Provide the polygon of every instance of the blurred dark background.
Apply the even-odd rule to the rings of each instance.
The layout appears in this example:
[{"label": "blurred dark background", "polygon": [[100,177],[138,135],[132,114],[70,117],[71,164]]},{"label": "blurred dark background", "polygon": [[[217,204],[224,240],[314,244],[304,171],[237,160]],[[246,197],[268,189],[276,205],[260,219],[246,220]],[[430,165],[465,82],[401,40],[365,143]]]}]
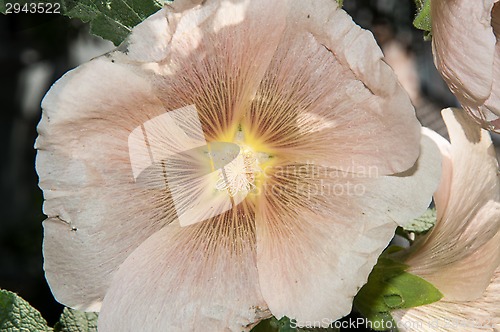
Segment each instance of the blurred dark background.
[{"label": "blurred dark background", "polygon": [[[111,43],[89,35],[87,25],[77,20],[71,20],[60,15],[18,14],[0,15],[0,140],[3,144],[0,167],[0,209],[2,216],[0,223],[0,288],[16,292],[38,309],[52,326],[57,320],[63,308],[53,298],[44,278],[42,266],[42,222],[45,218],[42,212],[42,194],[37,185],[38,179],[34,169],[35,153],[33,146],[37,135],[36,126],[40,118],[40,101],[52,83],[70,69],[113,48]],[[432,62],[430,42],[424,42],[422,32],[413,28],[411,23],[416,12],[412,0],[345,0],[344,7],[362,27],[372,30],[383,49],[389,63],[395,69],[411,96],[417,111],[417,115],[423,124],[445,135],[446,131],[440,117],[441,108],[456,105],[456,101],[438,75]]]},{"label": "blurred dark background", "polygon": [[0,210],[2,214],[0,225],[0,288],[16,292],[41,311],[51,326],[57,321],[63,307],[55,301],[45,280],[42,267],[42,222],[45,218],[42,212],[42,193],[37,185],[38,179],[34,167],[36,153],[33,147],[37,135],[36,127],[41,115],[40,103],[43,96],[53,82],[63,75],[68,70],[89,59],[113,48],[111,43],[89,35],[87,25],[77,20],[71,20],[60,15],[50,14],[0,14],[0,140],[3,144],[0,167]]}]

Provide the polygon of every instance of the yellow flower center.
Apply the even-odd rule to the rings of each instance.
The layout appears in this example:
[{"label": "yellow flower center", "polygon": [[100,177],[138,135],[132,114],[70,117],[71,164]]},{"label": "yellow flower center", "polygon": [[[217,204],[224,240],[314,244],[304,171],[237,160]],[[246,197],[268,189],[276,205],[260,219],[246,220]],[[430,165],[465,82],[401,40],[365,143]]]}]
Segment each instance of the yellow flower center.
[{"label": "yellow flower center", "polygon": [[247,147],[240,147],[241,153],[230,163],[225,166],[219,176],[219,180],[216,185],[216,189],[221,190],[227,190],[230,196],[233,197],[238,193],[243,192],[245,193],[249,192],[255,188],[255,173],[259,171],[257,160],[254,152]]},{"label": "yellow flower center", "polygon": [[[222,147],[223,151],[212,151],[213,160],[215,169],[220,168],[219,178],[214,188],[220,191],[227,191],[231,197],[241,194],[247,195],[250,194],[254,195],[259,192],[258,187],[263,181],[265,169],[273,157],[267,153],[256,151],[250,142],[245,136],[242,131],[238,131],[235,136],[232,143],[223,145],[210,143],[212,149]],[[236,155],[234,149],[235,145],[239,148]],[[216,156],[224,156],[224,160]],[[233,156],[228,159],[227,156]]]}]

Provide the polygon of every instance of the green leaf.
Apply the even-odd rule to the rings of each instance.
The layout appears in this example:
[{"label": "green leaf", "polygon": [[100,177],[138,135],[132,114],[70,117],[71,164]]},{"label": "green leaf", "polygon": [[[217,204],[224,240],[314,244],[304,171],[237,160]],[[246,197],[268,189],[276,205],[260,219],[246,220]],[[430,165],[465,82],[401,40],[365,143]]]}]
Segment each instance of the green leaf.
[{"label": "green leaf", "polygon": [[97,325],[98,315],[97,313],[85,312],[80,311],[69,308],[64,308],[63,312],[58,323],[55,324],[54,330],[57,332],[97,332]]},{"label": "green leaf", "polygon": [[405,271],[408,267],[404,264],[388,259],[385,255],[380,257],[376,265],[370,275],[367,283],[363,286],[354,299],[354,305],[356,309],[372,323],[373,329],[381,331],[396,326],[390,313],[393,310],[415,307],[432,303],[440,300],[444,296],[433,285],[421,278]]},{"label": "green leaf", "polygon": [[417,234],[421,234],[425,233],[431,229],[435,225],[437,217],[436,210],[435,208],[429,208],[423,215],[418,218],[414,219],[410,224],[403,227],[404,230],[417,233]]},{"label": "green leaf", "polygon": [[29,332],[34,331],[40,332],[45,331],[52,331],[41,314],[26,301],[14,293],[4,290],[0,290],[0,331],[12,332],[23,331]]},{"label": "green leaf", "polygon": [[387,307],[394,309],[400,308],[404,303],[404,300],[401,294],[395,293],[391,293],[393,294],[387,294],[383,296],[384,301]]},{"label": "green leaf", "polygon": [[412,24],[418,29],[426,31],[429,37],[432,29],[431,20],[431,13],[430,4],[431,0],[415,0],[417,8],[417,14]]},{"label": "green leaf", "polygon": [[157,11],[162,7],[162,3],[158,0],[60,0],[62,4],[63,14],[71,18],[77,18],[85,22],[90,22],[91,32],[96,35],[111,41],[118,46],[128,35],[133,27],[145,20],[149,16]]}]

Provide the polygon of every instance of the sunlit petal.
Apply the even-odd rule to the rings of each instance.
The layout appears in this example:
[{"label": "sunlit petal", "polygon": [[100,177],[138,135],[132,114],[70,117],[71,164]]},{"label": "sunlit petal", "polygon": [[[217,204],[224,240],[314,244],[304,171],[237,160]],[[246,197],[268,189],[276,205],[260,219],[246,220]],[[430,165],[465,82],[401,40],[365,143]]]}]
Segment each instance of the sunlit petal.
[{"label": "sunlit petal", "polygon": [[250,129],[252,136],[273,153],[293,158],[298,162],[314,162],[348,172],[362,172],[370,167],[377,167],[379,176],[405,171],[413,165],[418,156],[418,145],[411,143],[418,142],[420,135],[420,124],[416,120],[408,96],[397,82],[394,74],[382,59],[382,53],[369,32],[359,28],[345,12],[335,7],[331,1],[323,0],[311,2],[297,2],[290,18],[286,33],[259,89],[251,110],[242,124]]},{"label": "sunlit petal", "polygon": [[260,293],[257,271],[255,263],[255,229],[251,206],[242,205],[239,209],[234,209],[207,222],[187,227],[181,227],[175,222],[163,228],[148,239],[127,258],[114,278],[111,286],[105,297],[99,320],[99,331],[236,331],[248,331],[256,322],[270,315]]},{"label": "sunlit petal", "polygon": [[444,300],[428,305],[413,308],[405,310],[396,310],[393,314],[394,319],[398,322],[399,331],[447,332],[451,331],[466,332],[470,331],[475,332],[483,331],[495,332],[499,330],[500,326],[500,270],[497,270],[488,286],[480,298],[473,301],[453,302]]},{"label": "sunlit petal", "polygon": [[[378,257],[393,236],[397,224],[403,224],[424,212],[430,202],[431,196],[436,187],[440,172],[440,153],[434,142],[424,136],[422,143],[422,154],[415,168],[410,174],[375,178],[342,172],[329,168],[300,164],[278,165],[259,202],[257,218],[257,261],[263,295],[272,313],[278,317],[286,316],[297,320],[299,324],[311,325],[307,322],[318,322],[324,324],[342,317],[350,312],[354,295],[365,282]],[[415,190],[407,191],[408,186]]]},{"label": "sunlit petal", "polygon": [[494,0],[480,1],[461,0],[457,1],[447,0],[431,1],[432,21],[432,41],[434,60],[437,68],[454,94],[465,109],[479,121],[486,128],[499,130],[500,107],[498,103],[500,96],[500,91],[498,79],[498,62],[500,58],[500,49],[498,45],[498,28],[499,4],[494,4]]},{"label": "sunlit petal", "polygon": [[[439,275],[445,267],[461,260],[478,250],[500,231],[500,179],[498,173],[498,166],[490,136],[487,132],[467,118],[462,110],[447,109],[442,112],[449,131],[451,142],[451,159],[452,167],[442,170],[445,172],[452,171],[451,181],[446,181],[441,184],[440,190],[445,190],[442,186],[449,182],[448,199],[446,206],[438,205],[438,222],[434,228],[417,246],[407,262],[414,273],[433,280],[440,279],[443,288],[449,287]],[[464,296],[475,296],[462,289]],[[489,278],[487,270],[485,278]],[[455,286],[456,292],[461,290]]]}]

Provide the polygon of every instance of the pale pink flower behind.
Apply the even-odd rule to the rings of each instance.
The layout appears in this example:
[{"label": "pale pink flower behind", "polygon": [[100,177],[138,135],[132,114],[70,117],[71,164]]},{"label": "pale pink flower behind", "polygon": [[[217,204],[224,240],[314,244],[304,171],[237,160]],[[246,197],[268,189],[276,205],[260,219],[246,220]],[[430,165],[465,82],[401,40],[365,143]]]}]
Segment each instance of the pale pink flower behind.
[{"label": "pale pink flower behind", "polygon": [[435,65],[464,109],[470,114],[485,128],[500,132],[500,45],[498,41],[500,37],[500,5],[497,0],[433,0],[431,4],[432,22],[432,42]]},{"label": "pale pink flower behind", "polygon": [[500,327],[500,239],[500,181],[495,153],[489,134],[468,118],[462,110],[448,109],[442,111],[451,139],[451,144],[436,133],[429,131],[429,136],[434,138],[439,145],[443,154],[443,176],[438,190],[435,194],[437,221],[435,227],[410,250],[410,254],[404,262],[410,266],[409,271],[425,279],[435,285],[445,296],[442,300],[429,305],[394,312],[394,318],[408,328],[401,330],[436,331],[468,331],[483,330],[494,331],[492,326]]},{"label": "pale pink flower behind", "polygon": [[475,300],[465,301],[450,301],[445,299],[429,305],[394,312],[393,316],[400,325],[399,331],[432,332],[496,332],[500,330],[500,311],[498,303],[500,302],[500,269],[495,272],[490,283],[481,296]]},{"label": "pale pink flower behind", "polygon": [[[99,331],[246,331],[264,317],[285,315],[301,323],[333,321],[349,313],[354,295],[365,282],[375,262],[394,234],[396,227],[426,211],[440,174],[440,153],[433,142],[424,138],[420,145],[420,128],[409,99],[382,58],[382,54],[371,34],[355,25],[333,0],[297,1],[230,0],[174,1],[175,8],[166,7],[135,28],[128,42],[112,53],[99,57],[65,75],[53,86],[43,101],[43,115],[39,128],[37,167],[45,197],[44,250],[46,276],[58,302],[83,310],[100,310]],[[244,156],[227,169],[226,177],[190,178],[193,165],[177,168],[178,179],[158,166],[135,176],[142,169],[138,137],[148,131],[148,139],[142,152],[166,156],[199,136],[212,146],[217,144],[238,145]],[[173,125],[179,109],[197,116]],[[168,114],[167,119],[150,131],[145,127]],[[201,136],[190,126],[199,120]]]}]

